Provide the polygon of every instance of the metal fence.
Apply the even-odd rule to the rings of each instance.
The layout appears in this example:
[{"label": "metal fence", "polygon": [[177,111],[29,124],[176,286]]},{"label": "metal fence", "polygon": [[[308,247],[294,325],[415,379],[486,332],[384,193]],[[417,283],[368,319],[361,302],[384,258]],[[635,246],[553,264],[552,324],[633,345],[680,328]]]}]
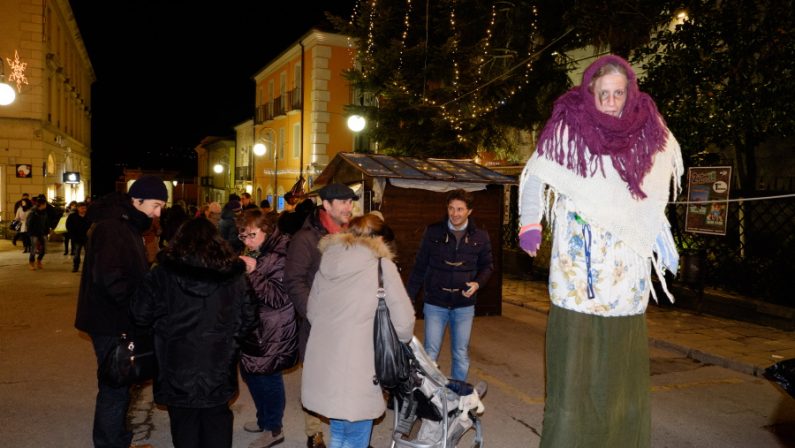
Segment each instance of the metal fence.
[{"label": "metal fence", "polygon": [[[691,260],[698,260],[698,281],[705,286],[721,289],[767,302],[795,308],[795,298],[789,281],[795,281],[795,198],[791,194],[782,194],[766,191],[764,197],[741,200],[733,199],[728,208],[726,236],[685,232],[686,205],[678,203],[668,207],[669,217],[676,242],[683,257],[676,281],[692,281],[693,273],[683,271],[692,265]],[[509,249],[517,249],[518,217],[518,196],[516,187],[512,187],[508,203],[510,208],[503,231],[503,246]],[[542,244],[539,258],[548,259],[549,244]],[[545,228],[545,243],[548,243],[548,235]]]}]

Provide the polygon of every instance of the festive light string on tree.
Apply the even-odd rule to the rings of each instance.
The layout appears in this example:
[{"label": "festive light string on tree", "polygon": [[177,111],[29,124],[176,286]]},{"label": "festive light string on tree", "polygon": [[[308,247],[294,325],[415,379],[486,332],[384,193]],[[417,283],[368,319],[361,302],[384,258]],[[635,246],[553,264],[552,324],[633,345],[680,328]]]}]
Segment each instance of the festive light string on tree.
[{"label": "festive light string on tree", "polygon": [[[401,35],[401,44],[399,50],[399,60],[397,70],[399,74],[402,72],[404,58],[403,60],[404,51],[406,47],[406,41],[410,28],[410,17],[412,10],[412,4],[411,0],[406,0],[406,9],[404,15],[403,23],[404,27],[403,31]],[[409,91],[408,90],[404,83],[398,87],[405,92]],[[398,79],[402,79],[402,76],[399,76],[395,81],[396,86]]]}]

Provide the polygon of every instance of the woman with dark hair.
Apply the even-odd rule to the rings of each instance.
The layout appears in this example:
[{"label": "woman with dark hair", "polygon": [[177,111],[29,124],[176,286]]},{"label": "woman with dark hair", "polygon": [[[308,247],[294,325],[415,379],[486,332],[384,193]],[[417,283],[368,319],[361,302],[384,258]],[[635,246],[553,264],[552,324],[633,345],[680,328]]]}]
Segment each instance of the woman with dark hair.
[{"label": "woman with dark hair", "polygon": [[205,219],[191,219],[180,228],[168,246],[158,254],[158,265],[149,272],[131,302],[131,312],[135,325],[153,328],[158,371],[154,384],[154,398],[157,403],[168,407],[173,445],[177,447],[231,447],[233,416],[228,404],[238,391],[236,366],[239,358],[239,341],[256,325],[256,306],[250,294],[245,275],[245,265],[231,250],[212,223]]},{"label": "woman with dark hair", "polygon": [[308,298],[307,317],[312,327],[307,345],[302,378],[302,401],[306,408],[330,419],[331,447],[366,448],[369,442],[373,421],[384,413],[386,406],[381,387],[373,381],[375,375],[373,338],[374,318],[378,302],[376,297],[380,262],[383,273],[383,283],[392,322],[400,340],[406,342],[411,341],[415,321],[414,310],[393,259],[394,255],[382,237],[385,227],[383,219],[372,213],[351,220],[347,231],[325,236],[318,246],[323,255]]},{"label": "woman with dark hair", "polygon": [[259,305],[259,318],[256,328],[243,343],[243,353],[241,361],[241,374],[249,389],[257,410],[257,420],[245,423],[244,430],[251,432],[264,432],[261,436],[251,443],[250,448],[267,448],[284,440],[282,426],[286,400],[282,371],[293,366],[297,362],[298,346],[296,313],[293,303],[289,300],[283,280],[289,236],[280,232],[276,225],[277,213],[265,213],[258,209],[249,209],[237,220],[238,236],[245,246],[244,253],[240,258],[244,261],[253,293]]}]

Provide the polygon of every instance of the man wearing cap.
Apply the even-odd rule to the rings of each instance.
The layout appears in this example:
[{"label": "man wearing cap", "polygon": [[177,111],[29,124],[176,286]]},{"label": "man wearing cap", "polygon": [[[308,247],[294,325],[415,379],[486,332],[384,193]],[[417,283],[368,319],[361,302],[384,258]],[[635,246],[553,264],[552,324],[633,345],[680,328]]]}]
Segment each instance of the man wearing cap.
[{"label": "man wearing cap", "polygon": [[[293,237],[289,246],[285,270],[285,281],[290,299],[293,303],[299,316],[299,349],[301,361],[303,360],[310,329],[306,316],[309,293],[321,259],[321,254],[317,246],[323,236],[336,233],[346,228],[352,216],[353,201],[359,198],[352,189],[345,185],[335,183],[327,185],[318,192],[323,204],[307,217],[302,227]],[[305,429],[308,439],[307,448],[325,447],[321,423],[319,418],[305,410]]]},{"label": "man wearing cap", "polygon": [[[135,181],[127,193],[112,193],[92,204],[88,211],[88,219],[92,224],[88,233],[84,266],[82,273],[77,308],[75,327],[91,337],[98,365],[114,347],[120,334],[130,330],[129,305],[131,296],[149,268],[142,235],[150,226],[153,218],[158,217],[168,198],[168,193],[163,180],[155,176],[144,176]],[[99,378],[93,426],[93,441],[95,447],[129,448],[133,434],[126,427],[126,416],[130,400],[129,387],[113,387]]]}]

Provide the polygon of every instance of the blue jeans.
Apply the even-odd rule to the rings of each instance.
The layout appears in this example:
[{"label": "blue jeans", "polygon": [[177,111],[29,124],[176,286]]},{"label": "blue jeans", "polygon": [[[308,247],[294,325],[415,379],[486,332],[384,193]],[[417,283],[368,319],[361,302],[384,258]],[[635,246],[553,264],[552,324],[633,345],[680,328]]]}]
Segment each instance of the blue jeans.
[{"label": "blue jeans", "polygon": [[425,303],[423,309],[425,325],[424,348],[428,355],[435,361],[438,357],[446,328],[449,321],[450,327],[452,362],[451,379],[466,381],[469,367],[469,360],[468,349],[475,310],[475,305],[450,309]]},{"label": "blue jeans", "polygon": [[268,431],[281,431],[282,427],[286,401],[285,396],[285,389],[283,380],[283,376],[281,371],[270,374],[255,374],[247,373],[241,367],[241,374],[248,387],[257,411],[257,423],[261,430]]},{"label": "blue jeans", "polygon": [[[128,431],[126,425],[126,419],[130,398],[130,388],[125,386],[118,388],[106,384],[100,379],[98,383],[98,393],[96,399],[93,427],[93,440],[95,448],[129,448],[132,438],[132,432]],[[118,340],[118,336],[91,335],[92,341],[99,366],[104,359],[108,352],[114,348]]]},{"label": "blue jeans", "polygon": [[81,262],[81,253],[84,249],[84,243],[76,242],[72,239],[72,249],[74,253],[73,262],[73,270],[78,270],[80,266]]},{"label": "blue jeans", "polygon": [[344,420],[330,419],[330,441],[329,448],[368,448],[373,422],[373,420],[349,421]]},{"label": "blue jeans", "polygon": [[47,242],[45,237],[41,236],[30,236],[31,246],[29,254],[29,262],[33,262],[36,257],[37,252],[38,254],[37,261],[41,261],[46,253],[46,246]]}]

